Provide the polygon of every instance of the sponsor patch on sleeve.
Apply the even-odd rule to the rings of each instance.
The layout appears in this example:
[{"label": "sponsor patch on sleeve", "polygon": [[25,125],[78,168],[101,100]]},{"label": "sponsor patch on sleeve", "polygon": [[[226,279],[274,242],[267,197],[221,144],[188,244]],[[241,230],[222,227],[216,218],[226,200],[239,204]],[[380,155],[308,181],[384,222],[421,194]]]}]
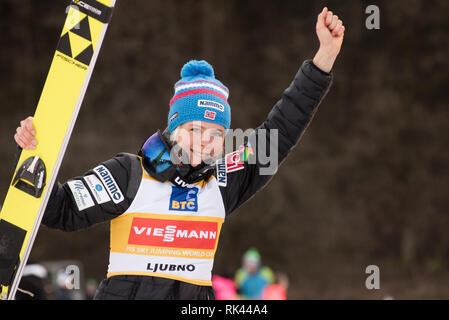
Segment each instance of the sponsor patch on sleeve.
[{"label": "sponsor patch on sleeve", "polygon": [[71,180],[73,181],[68,181],[67,183],[71,191],[74,198],[79,211],[82,211],[86,209],[95,205],[93,200],[89,192],[82,181],[83,180]]},{"label": "sponsor patch on sleeve", "polygon": [[[251,146],[250,142],[246,142],[248,143],[246,145],[242,145],[239,149],[231,153],[226,154],[225,159],[218,162],[218,164],[223,163],[225,163],[226,171],[228,173],[234,172],[237,171],[244,169],[244,162],[248,162],[250,155],[254,155],[254,151]],[[218,175],[220,174],[218,171]]]},{"label": "sponsor patch on sleeve", "polygon": [[217,161],[217,175],[218,185],[224,187],[228,186],[227,185],[227,181],[226,162],[226,158],[224,157]]},{"label": "sponsor patch on sleeve", "polygon": [[115,204],[117,204],[123,201],[124,197],[118,185],[112,175],[106,167],[102,165],[95,167],[94,171],[98,176],[101,180],[109,195],[112,199]]},{"label": "sponsor patch on sleeve", "polygon": [[241,152],[238,150],[228,154],[225,156],[226,166],[226,172],[229,172],[227,173],[238,171],[244,169],[244,164],[241,157]]},{"label": "sponsor patch on sleeve", "polygon": [[84,178],[91,192],[95,199],[98,204],[102,204],[111,201],[111,199],[106,190],[106,189],[101,181],[97,178],[98,177],[94,174],[86,176]]}]

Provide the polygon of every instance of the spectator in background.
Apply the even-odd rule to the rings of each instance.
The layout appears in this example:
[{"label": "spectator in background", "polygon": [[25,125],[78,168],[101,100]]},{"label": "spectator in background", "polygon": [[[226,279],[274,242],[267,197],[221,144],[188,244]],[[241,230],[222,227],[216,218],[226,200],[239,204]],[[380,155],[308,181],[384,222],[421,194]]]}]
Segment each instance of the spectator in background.
[{"label": "spectator in background", "polygon": [[262,297],[263,300],[287,300],[287,294],[288,284],[289,286],[288,278],[285,274],[281,273],[276,273],[275,281],[276,282],[267,286],[266,286],[263,292]]},{"label": "spectator in background", "polygon": [[86,300],[93,300],[96,290],[98,286],[97,280],[91,278],[86,281]]},{"label": "spectator in background", "polygon": [[270,268],[262,265],[261,262],[261,256],[257,249],[251,248],[244,254],[241,268],[236,272],[235,279],[237,290],[242,299],[262,299],[263,292],[266,286],[272,284],[274,281],[274,275]]},{"label": "spectator in background", "polygon": [[237,292],[232,276],[230,277],[225,276],[227,275],[221,276],[217,275],[213,275],[212,278],[212,285],[215,292],[216,300],[236,300],[238,299]]},{"label": "spectator in background", "polygon": [[68,275],[64,269],[62,269],[57,272],[56,277],[56,285],[54,289],[54,294],[57,300],[72,300],[72,297],[68,288],[67,287],[71,280],[70,275]]},{"label": "spectator in background", "polygon": [[48,300],[48,296],[46,290],[47,279],[48,275],[48,271],[42,265],[29,261],[27,265],[25,266],[23,274],[19,284],[19,288],[15,296],[15,300]]}]

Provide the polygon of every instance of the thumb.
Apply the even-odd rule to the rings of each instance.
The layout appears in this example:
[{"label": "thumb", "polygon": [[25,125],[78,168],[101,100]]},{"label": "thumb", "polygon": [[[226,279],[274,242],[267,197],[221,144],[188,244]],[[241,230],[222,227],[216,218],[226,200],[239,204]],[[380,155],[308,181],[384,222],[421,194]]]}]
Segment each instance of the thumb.
[{"label": "thumb", "polygon": [[31,134],[35,135],[36,133],[33,123],[33,119],[32,117],[28,117],[25,121],[25,125],[26,129],[30,131]]},{"label": "thumb", "polygon": [[321,26],[325,25],[325,20],[328,12],[328,8],[326,7],[324,7],[322,11],[318,16],[317,22],[317,26]]}]

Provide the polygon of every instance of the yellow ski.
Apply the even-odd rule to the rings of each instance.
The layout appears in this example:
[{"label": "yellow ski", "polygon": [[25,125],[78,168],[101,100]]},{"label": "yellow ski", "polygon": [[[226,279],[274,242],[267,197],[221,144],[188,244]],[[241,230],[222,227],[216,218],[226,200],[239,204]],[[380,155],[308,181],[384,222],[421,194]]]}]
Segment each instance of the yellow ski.
[{"label": "yellow ski", "polygon": [[67,10],[67,16],[63,29],[34,117],[34,125],[36,129],[37,148],[31,151],[23,150],[6,197],[0,216],[0,283],[1,287],[0,300],[13,300],[38,230],[53,186],[74,126],[109,23],[116,0],[73,0]]}]

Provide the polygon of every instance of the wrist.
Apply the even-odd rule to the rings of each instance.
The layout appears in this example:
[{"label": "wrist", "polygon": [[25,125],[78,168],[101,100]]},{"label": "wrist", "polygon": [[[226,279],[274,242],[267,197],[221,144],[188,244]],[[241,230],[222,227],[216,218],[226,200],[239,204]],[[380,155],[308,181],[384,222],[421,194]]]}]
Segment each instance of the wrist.
[{"label": "wrist", "polygon": [[331,50],[320,47],[315,56],[313,59],[313,63],[320,69],[325,72],[330,73],[332,69],[334,63],[338,54],[338,52],[332,52],[335,50]]}]

